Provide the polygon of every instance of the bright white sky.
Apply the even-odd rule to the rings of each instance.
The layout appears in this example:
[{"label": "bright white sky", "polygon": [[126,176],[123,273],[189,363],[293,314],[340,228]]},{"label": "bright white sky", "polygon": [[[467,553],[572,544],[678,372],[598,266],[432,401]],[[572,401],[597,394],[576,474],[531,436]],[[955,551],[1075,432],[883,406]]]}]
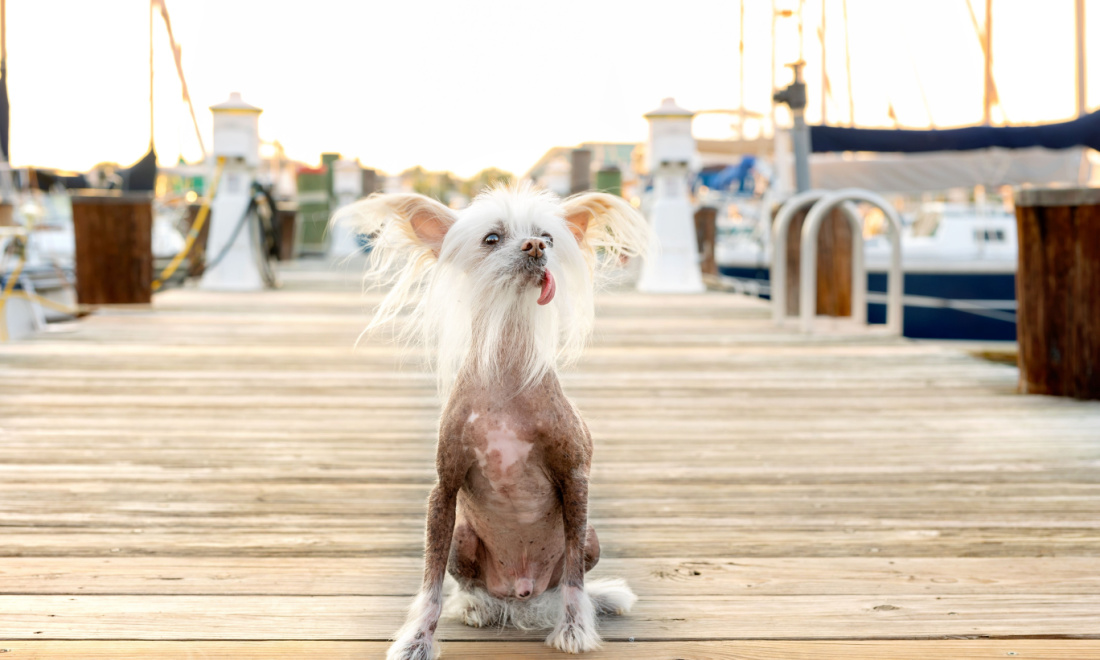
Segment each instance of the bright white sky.
[{"label": "bright white sky", "polygon": [[[416,0],[384,2],[349,0],[166,0],[204,137],[210,145],[211,106],[239,90],[246,101],[263,108],[261,137],[280,141],[292,158],[314,163],[322,151],[338,151],[393,174],[416,164],[468,176],[491,165],[522,174],[546,149],[589,141],[643,141],[647,130],[641,115],[669,95],[689,109],[737,107],[739,0],[556,0],[538,3],[518,0]],[[12,163],[84,170],[101,161],[133,162],[143,154],[148,141],[148,0],[7,0],[9,92],[12,100]],[[937,127],[979,123],[982,110],[983,59],[964,0],[847,0],[856,122],[860,126],[892,126],[886,110],[892,100],[902,126],[929,126],[921,86]],[[994,72],[1009,122],[1031,123],[1069,119],[1074,113],[1073,0],[993,0]],[[808,121],[819,122],[821,49],[817,34],[824,1],[826,5],[827,65],[833,93],[827,108],[829,122],[848,123],[848,84],[844,70],[844,0],[805,0],[804,44],[810,94]],[[198,145],[184,108],[163,24],[156,18],[156,143],[162,163],[199,157]],[[771,97],[771,0],[746,0],[746,107],[766,114]],[[798,18],[780,18],[778,68],[798,57]],[[1090,109],[1100,101],[1100,42],[1089,57]],[[711,116],[696,120],[697,136],[729,136],[729,120]],[[1090,23],[1100,19],[1100,0],[1086,0]],[[972,0],[980,23],[984,18],[984,0]],[[799,0],[778,0],[780,8],[798,9]],[[779,71],[780,85],[789,81],[787,70]]]}]

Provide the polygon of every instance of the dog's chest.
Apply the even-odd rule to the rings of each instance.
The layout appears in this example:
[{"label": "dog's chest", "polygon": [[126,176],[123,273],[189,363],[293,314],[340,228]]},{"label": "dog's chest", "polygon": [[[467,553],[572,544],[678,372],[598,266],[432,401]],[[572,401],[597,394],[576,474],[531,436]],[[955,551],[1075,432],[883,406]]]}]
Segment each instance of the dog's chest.
[{"label": "dog's chest", "polygon": [[522,524],[535,523],[546,515],[557,500],[552,486],[541,464],[542,456],[528,427],[506,416],[493,416],[483,413],[472,413],[469,420],[471,445],[475,463],[469,482],[471,492],[484,512]]}]

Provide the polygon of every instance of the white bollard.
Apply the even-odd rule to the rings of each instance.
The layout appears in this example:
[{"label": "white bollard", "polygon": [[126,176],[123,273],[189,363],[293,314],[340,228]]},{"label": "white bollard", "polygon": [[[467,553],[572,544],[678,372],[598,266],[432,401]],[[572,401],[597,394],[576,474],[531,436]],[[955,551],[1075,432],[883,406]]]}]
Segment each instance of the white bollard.
[{"label": "white bollard", "polygon": [[672,98],[666,98],[658,109],[645,114],[650,126],[647,158],[654,185],[654,199],[650,207],[649,218],[657,238],[657,244],[645,260],[638,286],[639,291],[657,293],[697,293],[705,290],[701,275],[694,219],[694,207],[688,195],[688,175],[698,159],[695,142],[691,130],[693,113],[678,106]]},{"label": "white bollard", "polygon": [[[204,272],[200,285],[201,289],[231,291],[257,291],[265,287],[259,264],[259,246],[254,246],[255,236],[254,219],[247,220],[233,239],[234,231],[244,215],[252,196],[251,185],[260,164],[258,122],[261,109],[244,102],[239,93],[233,92],[228,101],[211,107],[214,118],[213,157],[225,156],[226,163],[220,184],[211,206],[210,228],[206,255],[211,261],[225,250],[224,258]],[[226,247],[232,237],[232,244]]]},{"label": "white bollard", "polygon": [[655,197],[650,210],[650,220],[657,238],[657,244],[645,260],[638,286],[639,291],[654,293],[698,293],[706,290],[701,275],[694,222],[693,206],[687,194],[686,167],[669,167],[654,182]]}]

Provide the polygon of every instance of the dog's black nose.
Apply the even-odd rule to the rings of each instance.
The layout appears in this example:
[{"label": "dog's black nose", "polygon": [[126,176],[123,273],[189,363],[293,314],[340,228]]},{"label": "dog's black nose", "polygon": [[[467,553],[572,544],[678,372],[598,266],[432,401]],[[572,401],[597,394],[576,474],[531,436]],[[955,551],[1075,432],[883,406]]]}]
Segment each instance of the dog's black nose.
[{"label": "dog's black nose", "polygon": [[537,259],[542,257],[546,249],[546,244],[542,239],[531,238],[525,240],[522,244],[520,249],[534,259]]}]

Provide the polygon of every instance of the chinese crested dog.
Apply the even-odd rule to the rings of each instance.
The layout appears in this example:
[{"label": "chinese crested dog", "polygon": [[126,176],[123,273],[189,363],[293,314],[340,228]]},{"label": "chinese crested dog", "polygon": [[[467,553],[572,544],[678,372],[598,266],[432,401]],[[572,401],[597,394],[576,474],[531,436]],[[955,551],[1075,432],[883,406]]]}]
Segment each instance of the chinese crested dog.
[{"label": "chinese crested dog", "polygon": [[[474,627],[510,625],[525,629],[552,629],[546,643],[565,652],[578,653],[598,648],[597,615],[626,613],[637,599],[623,580],[584,580],[599,558],[599,541],[587,518],[589,478],[593,450],[590,433],[576,407],[566,398],[558,379],[557,368],[579,356],[593,326],[595,278],[600,270],[647,251],[652,234],[645,220],[623,199],[598,192],[563,198],[523,185],[496,188],[477,197],[468,208],[457,212],[416,193],[376,195],[338,212],[335,222],[353,222],[361,233],[374,236],[368,279],[391,286],[367,330],[393,323],[402,338],[430,349],[446,404],[441,417],[436,459],[438,480],[428,500],[425,569],[422,586],[387,656],[388,660],[432,660],[441,653],[435,635],[439,617],[446,614]],[[444,604],[444,574],[450,573],[457,585]]]}]

